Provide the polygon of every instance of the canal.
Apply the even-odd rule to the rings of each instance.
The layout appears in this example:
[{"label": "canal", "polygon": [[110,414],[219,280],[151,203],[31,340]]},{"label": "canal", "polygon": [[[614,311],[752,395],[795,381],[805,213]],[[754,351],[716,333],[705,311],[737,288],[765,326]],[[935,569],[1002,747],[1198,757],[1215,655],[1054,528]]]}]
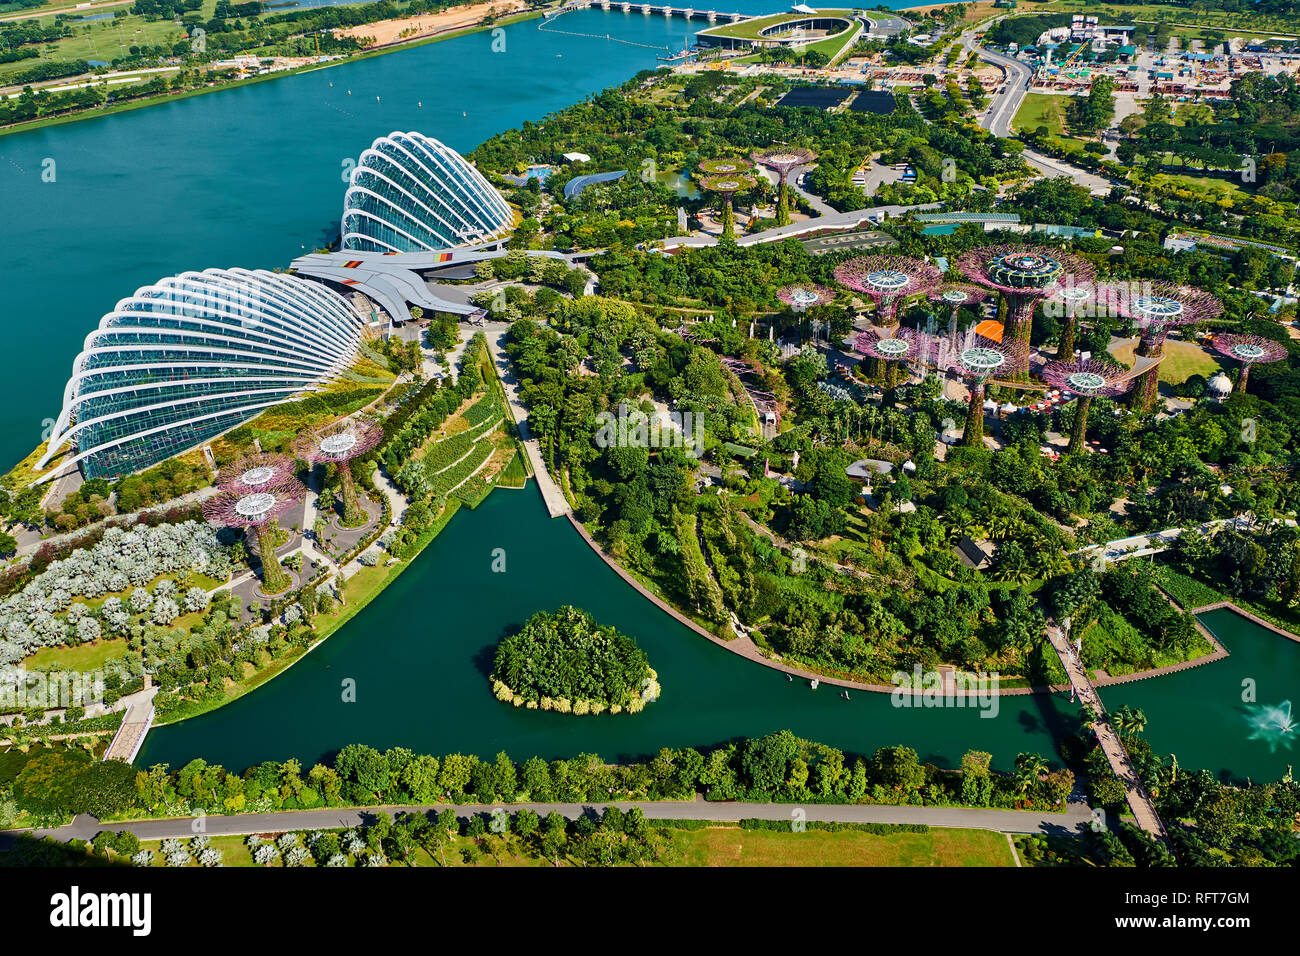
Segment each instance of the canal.
[{"label": "canal", "polygon": [[[612,760],[652,754],[664,746],[702,746],[783,729],[857,753],[902,743],[941,765],[955,766],[968,748],[990,751],[998,767],[1009,767],[1017,753],[1034,750],[1056,760],[1054,736],[1068,726],[1077,709],[1056,697],[1020,696],[1001,698],[996,716],[981,717],[978,710],[894,708],[888,695],[855,691],[847,702],[829,685],[817,689],[713,645],[658,609],[617,576],[586,544],[565,519],[550,520],[532,482],[524,491],[497,490],[474,512],[463,508],[424,553],[359,616],[271,683],[214,712],[152,731],[136,764],[181,763],[196,756],[241,769],[257,760],[297,757],[306,765],[352,741],[438,754],[459,751],[491,756],[502,749],[517,759],[595,753]],[[584,717],[512,708],[493,697],[487,678],[496,641],[537,611],[569,603],[635,637],[659,674],[664,696],[638,715]],[[504,549],[506,572],[493,572],[493,551]],[[344,702],[343,685],[355,680],[356,702]]]}]

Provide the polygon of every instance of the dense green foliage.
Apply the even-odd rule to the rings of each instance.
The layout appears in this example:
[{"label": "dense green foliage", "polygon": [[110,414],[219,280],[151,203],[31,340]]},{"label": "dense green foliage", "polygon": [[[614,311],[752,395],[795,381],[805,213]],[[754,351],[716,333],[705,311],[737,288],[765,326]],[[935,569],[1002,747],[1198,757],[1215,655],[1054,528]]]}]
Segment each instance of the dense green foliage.
[{"label": "dense green foliage", "polygon": [[525,703],[550,710],[549,701],[603,705],[615,713],[623,709],[639,710],[641,705],[657,696],[658,689],[645,654],[632,638],[609,626],[599,626],[590,614],[572,606],[563,606],[552,613],[541,611],[533,615],[521,630],[503,638],[497,647],[491,678],[512,694],[497,691],[500,698],[521,697]]}]

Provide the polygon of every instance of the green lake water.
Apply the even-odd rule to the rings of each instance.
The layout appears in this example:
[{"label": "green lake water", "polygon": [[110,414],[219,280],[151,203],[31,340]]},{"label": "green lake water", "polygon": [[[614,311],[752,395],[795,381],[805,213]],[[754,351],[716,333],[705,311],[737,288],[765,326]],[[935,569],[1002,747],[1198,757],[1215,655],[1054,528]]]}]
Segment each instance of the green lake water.
[{"label": "green lake water", "polygon": [[[477,512],[461,512],[421,558],[364,613],[283,676],[219,712],[150,733],[140,761],[181,763],[197,754],[236,768],[266,758],[315,759],[353,741],[426,750],[557,756],[590,750],[612,759],[646,754],[662,746],[703,745],[784,728],[852,751],[905,742],[927,758],[951,765],[971,746],[989,750],[1004,768],[1023,750],[1055,755],[1054,736],[1077,708],[1049,698],[1006,698],[996,719],[981,719],[971,710],[895,710],[886,697],[862,693],[845,702],[829,686],[817,691],[714,646],[662,614],[610,571],[564,521],[549,521],[532,488],[524,492],[496,491]],[[494,53],[489,32],[120,114],[0,137],[0,233],[11,278],[0,314],[6,345],[0,364],[10,400],[0,405],[0,461],[12,462],[29,452],[58,413],[65,381],[84,338],[117,300],[164,276],[205,267],[277,267],[335,237],[347,160],[392,130],[419,130],[465,152],[496,132],[563,107],[658,64],[655,50],[604,37],[675,48],[701,24],[621,12],[585,11],[560,18],[553,28],[599,36],[572,36],[538,30],[536,20],[505,28],[505,52]],[[582,718],[515,710],[492,698],[485,679],[489,647],[535,611],[568,602],[638,637],[663,679],[666,697],[637,716]],[[1289,699],[1300,676],[1300,648],[1256,627],[1210,615],[1234,658],[1186,673],[1104,692],[1107,704],[1134,703],[1148,711],[1152,743],[1193,765],[1261,777],[1283,773],[1290,752],[1251,739],[1239,703],[1241,678],[1255,677],[1263,703]],[[783,0],[749,0],[736,6],[754,14],[784,10]],[[358,681],[358,703],[342,704],[339,684],[348,676]],[[491,574],[490,551],[507,549],[508,573]]]},{"label": "green lake water", "polygon": [[1278,780],[1297,759],[1294,732],[1266,728],[1256,735],[1255,723],[1267,708],[1285,707],[1280,713],[1289,713],[1291,700],[1300,701],[1300,643],[1284,638],[1226,609],[1200,614],[1200,620],[1230,652],[1228,658],[1171,675],[1100,690],[1104,703],[1112,710],[1125,704],[1142,709],[1149,720],[1145,734],[1158,754],[1174,754],[1183,768],[1207,768],[1225,779]]},{"label": "green lake water", "polygon": [[[459,750],[490,756],[503,749],[515,758],[568,756],[585,751],[611,758],[638,757],[664,746],[702,746],[783,729],[857,753],[903,742],[925,758],[953,766],[970,747],[992,751],[999,766],[1009,766],[1017,753],[1031,750],[1055,758],[1053,729],[1065,727],[1075,708],[1053,697],[1004,697],[997,716],[989,719],[970,709],[905,709],[892,707],[889,695],[855,692],[847,702],[829,684],[817,689],[716,646],[667,616],[619,578],[588,546],[565,519],[550,520],[532,482],[524,491],[497,490],[475,511],[462,510],[423,554],[364,611],[306,657],[262,688],[212,713],[151,731],[136,764],[179,763],[196,756],[240,768],[258,760],[296,756],[306,764],[352,741],[383,748],[400,745],[435,754]],[[664,696],[637,715],[582,717],[513,708],[492,696],[487,678],[495,643],[537,611],[567,603],[580,606],[635,638],[659,674]],[[342,702],[342,681],[356,680],[356,702]],[[492,572],[492,551],[505,549],[506,572]]]}]

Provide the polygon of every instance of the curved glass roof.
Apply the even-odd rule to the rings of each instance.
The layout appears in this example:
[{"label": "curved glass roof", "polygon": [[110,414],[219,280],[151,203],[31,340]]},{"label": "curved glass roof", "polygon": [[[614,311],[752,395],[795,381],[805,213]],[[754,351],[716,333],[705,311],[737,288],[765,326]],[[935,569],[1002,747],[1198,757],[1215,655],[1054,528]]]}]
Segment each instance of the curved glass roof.
[{"label": "curved glass roof", "polygon": [[87,337],[65,389],[63,406],[38,467],[43,468],[66,446],[76,446],[73,456],[60,462],[59,471],[77,461],[87,477],[107,477],[140,470],[194,446],[334,376],[353,359],[365,321],[342,296],[323,285],[297,276],[263,271],[210,269],[166,278],[121,300]]},{"label": "curved glass roof", "polygon": [[499,235],[513,224],[513,214],[504,199],[473,166],[445,144],[416,132],[395,132],[376,140],[361,156],[350,177],[341,223],[342,249],[369,252],[404,252],[437,251],[484,241]]}]

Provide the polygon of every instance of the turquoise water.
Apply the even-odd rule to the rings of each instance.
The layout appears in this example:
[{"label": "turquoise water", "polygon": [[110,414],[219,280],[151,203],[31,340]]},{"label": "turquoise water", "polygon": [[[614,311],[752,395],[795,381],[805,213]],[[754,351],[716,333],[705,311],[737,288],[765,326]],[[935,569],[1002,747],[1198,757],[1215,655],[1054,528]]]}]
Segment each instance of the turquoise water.
[{"label": "turquoise water", "polygon": [[[354,158],[378,136],[397,130],[420,130],[466,152],[497,132],[543,116],[657,65],[660,51],[604,38],[606,34],[641,44],[680,49],[684,39],[707,23],[591,9],[563,15],[550,27],[600,38],[543,32],[538,19],[504,27],[504,52],[493,52],[493,32],[481,32],[333,67],[104,117],[0,137],[0,236],[5,250],[7,281],[0,317],[7,347],[0,364],[11,400],[0,406],[0,462],[8,466],[39,444],[60,409],[64,384],[85,337],[120,298],[166,275],[211,267],[277,267],[336,238],[344,186],[344,162]],[[747,0],[724,8],[762,14],[787,9],[783,0]]]},{"label": "turquoise water", "polygon": [[1300,714],[1300,643],[1281,637],[1226,609],[1201,614],[1200,619],[1230,653],[1226,659],[1167,676],[1100,690],[1104,702],[1111,710],[1125,704],[1142,709],[1148,719],[1146,735],[1156,752],[1175,755],[1183,768],[1206,768],[1225,778],[1271,781],[1283,776],[1289,766],[1300,762],[1300,753],[1295,732],[1273,727],[1272,732],[1256,733],[1260,717],[1289,712],[1292,700]]},{"label": "turquoise water", "polygon": [[[138,287],[175,273],[212,267],[276,267],[335,238],[344,189],[343,168],[377,137],[395,130],[419,130],[466,152],[497,131],[537,119],[657,64],[655,51],[605,40],[547,34],[533,20],[505,28],[505,53],[492,53],[492,33],[483,32],[342,65],[124,113],[0,137],[0,229],[9,277],[0,315],[8,347],[0,362],[11,400],[0,405],[0,462],[15,462],[34,448],[60,407],[72,361],[103,314]],[[640,43],[681,44],[687,21],[591,11],[566,15],[567,29],[614,32]],[[46,169],[53,169],[54,182],[42,181]]]},{"label": "turquoise water", "polygon": [[[925,758],[954,766],[971,747],[991,751],[998,767],[1009,767],[1019,751],[1036,751],[1055,758],[1054,738],[1077,711],[1062,699],[1044,696],[1002,698],[996,718],[983,718],[975,709],[905,709],[892,707],[889,695],[860,692],[845,701],[830,685],[812,691],[808,684],[748,661],[694,634],[631,589],[587,546],[566,519],[550,520],[533,484],[523,491],[496,490],[476,511],[462,510],[421,556],[360,615],[274,681],[219,710],[150,733],[136,765],[183,762],[197,755],[239,769],[257,760],[295,756],[308,763],[352,741],[436,753],[459,751],[491,756],[503,749],[516,758],[569,756],[587,751],[618,760],[653,753],[663,746],[702,746],[783,729],[858,753],[904,742]],[[661,699],[636,715],[581,717],[514,708],[495,699],[486,680],[495,643],[539,609],[552,609],[566,602],[584,607],[598,619],[631,634],[646,652],[665,690]],[[342,681],[356,680],[357,702],[342,702]],[[494,548],[506,551],[506,573],[491,571]]]},{"label": "turquoise water", "polygon": [[[1047,698],[1007,698],[996,720],[967,711],[898,711],[879,695],[856,694],[846,703],[826,687],[817,692],[705,642],[654,609],[591,554],[567,523],[548,521],[532,489],[522,493],[497,492],[477,512],[461,514],[418,562],[368,610],[301,663],[262,689],[211,715],[151,733],[141,760],[178,762],[200,754],[233,766],[294,754],[308,761],[354,740],[434,751],[562,755],[588,749],[613,757],[638,755],[665,745],[702,745],[785,727],[853,751],[903,741],[928,758],[952,764],[970,746],[990,750],[1004,767],[1021,751],[1054,752],[1052,733],[1076,708]],[[417,129],[466,151],[496,131],[542,116],[656,64],[655,51],[609,41],[541,32],[534,20],[506,28],[506,53],[491,53],[491,33],[477,34],[332,68],[126,113],[0,138],[0,221],[10,279],[0,314],[9,346],[0,361],[12,399],[0,408],[0,460],[14,461],[37,445],[46,420],[56,416],[71,362],[102,314],[137,287],[176,272],[213,266],[276,267],[334,237],[343,188],[343,164],[383,132]],[[483,676],[483,654],[507,628],[562,602],[576,603],[638,637],[663,677],[667,696],[641,715],[585,719],[513,710],[492,699]],[[1246,738],[1251,730],[1228,696],[1244,676],[1256,675],[1265,704],[1291,698],[1300,673],[1296,646],[1248,626],[1230,638],[1235,657],[1182,675],[1106,691],[1107,704],[1134,703],[1148,711],[1152,741],[1184,762],[1264,777],[1283,772],[1289,753]],[[556,26],[674,47],[697,25],[659,17],[588,11],[565,16]],[[491,575],[488,554],[496,546],[508,548],[509,573]],[[358,679],[359,703],[339,702],[341,678]],[[737,4],[751,13],[784,10],[785,2]],[[54,182],[41,179],[53,161]]]}]

